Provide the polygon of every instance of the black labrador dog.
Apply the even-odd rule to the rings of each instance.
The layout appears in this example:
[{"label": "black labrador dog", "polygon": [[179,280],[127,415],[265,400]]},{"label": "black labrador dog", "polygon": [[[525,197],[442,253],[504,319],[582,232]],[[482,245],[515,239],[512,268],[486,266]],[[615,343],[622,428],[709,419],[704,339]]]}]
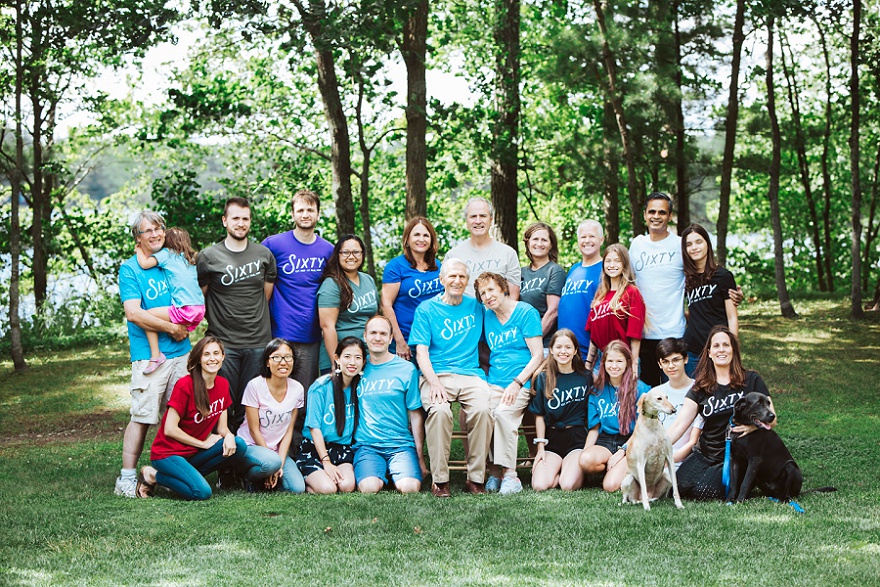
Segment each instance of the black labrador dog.
[{"label": "black labrador dog", "polygon": [[746,435],[733,438],[731,444],[730,483],[726,500],[742,502],[756,486],[767,496],[786,502],[801,494],[803,478],[802,472],[778,434],[770,428],[769,424],[773,422],[776,416],[770,408],[769,397],[753,391],[739,399],[734,405],[733,424],[749,424],[757,426],[757,430]]}]

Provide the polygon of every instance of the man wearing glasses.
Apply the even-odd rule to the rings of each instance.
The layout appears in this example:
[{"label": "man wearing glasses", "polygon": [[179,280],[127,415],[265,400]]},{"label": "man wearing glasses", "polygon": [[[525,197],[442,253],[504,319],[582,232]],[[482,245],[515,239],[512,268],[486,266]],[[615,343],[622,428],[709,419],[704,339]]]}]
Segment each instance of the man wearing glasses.
[{"label": "man wearing glasses", "polygon": [[[149,426],[157,424],[176,381],[186,374],[186,364],[191,346],[187,330],[184,326],[153,317],[147,309],[171,305],[170,291],[163,270],[157,266],[150,269],[142,269],[134,254],[120,266],[118,284],[128,326],[131,366],[131,420],[124,431],[122,468],[115,484],[115,493],[121,496],[136,497],[137,467]],[[133,238],[147,254],[153,254],[163,249],[165,238],[165,223],[161,216],[152,211],[142,211],[135,216],[130,227]],[[158,332],[160,350],[167,359],[148,376],[142,372],[149,365],[150,349],[144,328]]]},{"label": "man wearing glasses", "polygon": [[206,334],[214,336],[223,341],[226,355],[219,373],[229,381],[232,402],[229,427],[235,432],[242,424],[246,416],[241,401],[248,382],[259,375],[263,350],[272,337],[268,301],[271,297],[277,273],[275,257],[266,247],[248,239],[252,218],[248,200],[241,197],[234,197],[227,200],[222,221],[228,235],[224,240],[200,252],[197,259],[199,284],[205,296],[208,327]]},{"label": "man wearing glasses", "polygon": [[321,283],[323,270],[333,251],[333,245],[315,233],[319,216],[320,202],[316,193],[310,190],[299,190],[292,199],[293,230],[266,238],[262,244],[270,250],[276,259],[278,273],[273,294],[269,304],[272,321],[272,335],[289,341],[293,346],[296,357],[293,376],[307,391],[318,375],[319,354],[322,337],[318,319],[316,295]]}]

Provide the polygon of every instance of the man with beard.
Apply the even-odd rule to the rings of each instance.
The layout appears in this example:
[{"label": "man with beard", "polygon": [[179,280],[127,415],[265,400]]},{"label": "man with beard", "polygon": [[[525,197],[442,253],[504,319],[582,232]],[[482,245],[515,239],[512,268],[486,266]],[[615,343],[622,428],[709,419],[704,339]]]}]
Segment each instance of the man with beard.
[{"label": "man with beard", "polygon": [[222,220],[228,234],[224,240],[200,252],[197,258],[199,284],[204,294],[208,326],[206,334],[217,337],[224,343],[226,356],[219,374],[228,380],[233,402],[229,428],[235,432],[244,420],[244,410],[241,404],[242,394],[248,382],[259,374],[261,353],[272,337],[268,300],[272,294],[277,273],[275,258],[266,247],[247,239],[251,224],[251,213],[248,200],[239,196],[227,200]]},{"label": "man with beard", "polygon": [[319,355],[322,338],[317,311],[317,292],[321,284],[323,270],[333,251],[333,245],[314,232],[319,218],[320,202],[316,192],[304,189],[297,192],[292,199],[292,212],[295,229],[268,237],[262,242],[274,255],[278,269],[278,278],[274,294],[270,302],[273,336],[283,338],[292,344],[295,355],[293,376],[307,391],[318,375]]}]

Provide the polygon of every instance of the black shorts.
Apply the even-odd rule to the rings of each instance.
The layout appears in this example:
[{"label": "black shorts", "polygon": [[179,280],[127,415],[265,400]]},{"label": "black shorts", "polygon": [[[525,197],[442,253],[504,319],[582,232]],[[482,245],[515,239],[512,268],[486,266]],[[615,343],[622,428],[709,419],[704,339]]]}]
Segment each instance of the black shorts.
[{"label": "black shorts", "polygon": [[596,442],[596,446],[601,446],[609,450],[613,454],[617,452],[619,448],[627,442],[630,436],[618,435],[613,435],[600,433]]},{"label": "black shorts", "polygon": [[[301,442],[299,452],[295,460],[297,466],[304,477],[324,468],[317,453],[315,446],[311,440],[304,437]],[[326,448],[331,463],[336,466],[343,464],[353,464],[354,460],[354,452],[351,445],[345,445],[334,443],[327,443]]]},{"label": "black shorts", "polygon": [[583,449],[586,441],[587,433],[586,426],[572,426],[572,427],[561,429],[548,429],[547,434],[548,442],[545,446],[545,451],[555,453],[564,459],[571,451]]}]

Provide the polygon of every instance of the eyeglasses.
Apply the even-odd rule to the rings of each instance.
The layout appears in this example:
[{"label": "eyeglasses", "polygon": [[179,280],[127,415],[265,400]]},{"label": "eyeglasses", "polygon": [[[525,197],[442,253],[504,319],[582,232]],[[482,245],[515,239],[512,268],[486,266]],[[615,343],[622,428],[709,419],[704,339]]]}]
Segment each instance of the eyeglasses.
[{"label": "eyeglasses", "polygon": [[286,362],[289,363],[293,362],[294,357],[290,354],[285,355],[273,355],[268,358],[276,363]]},{"label": "eyeglasses", "polygon": [[359,250],[358,251],[350,250],[341,250],[339,254],[342,258],[346,258],[350,257],[359,258],[363,255],[363,252]]},{"label": "eyeglasses", "polygon": [[145,231],[138,231],[138,234],[142,236],[152,236],[162,234],[165,230],[165,226],[160,226],[160,227],[149,229]]},{"label": "eyeglasses", "polygon": [[683,362],[683,357],[680,356],[669,359],[661,359],[659,362],[662,367],[671,367],[679,364]]}]

